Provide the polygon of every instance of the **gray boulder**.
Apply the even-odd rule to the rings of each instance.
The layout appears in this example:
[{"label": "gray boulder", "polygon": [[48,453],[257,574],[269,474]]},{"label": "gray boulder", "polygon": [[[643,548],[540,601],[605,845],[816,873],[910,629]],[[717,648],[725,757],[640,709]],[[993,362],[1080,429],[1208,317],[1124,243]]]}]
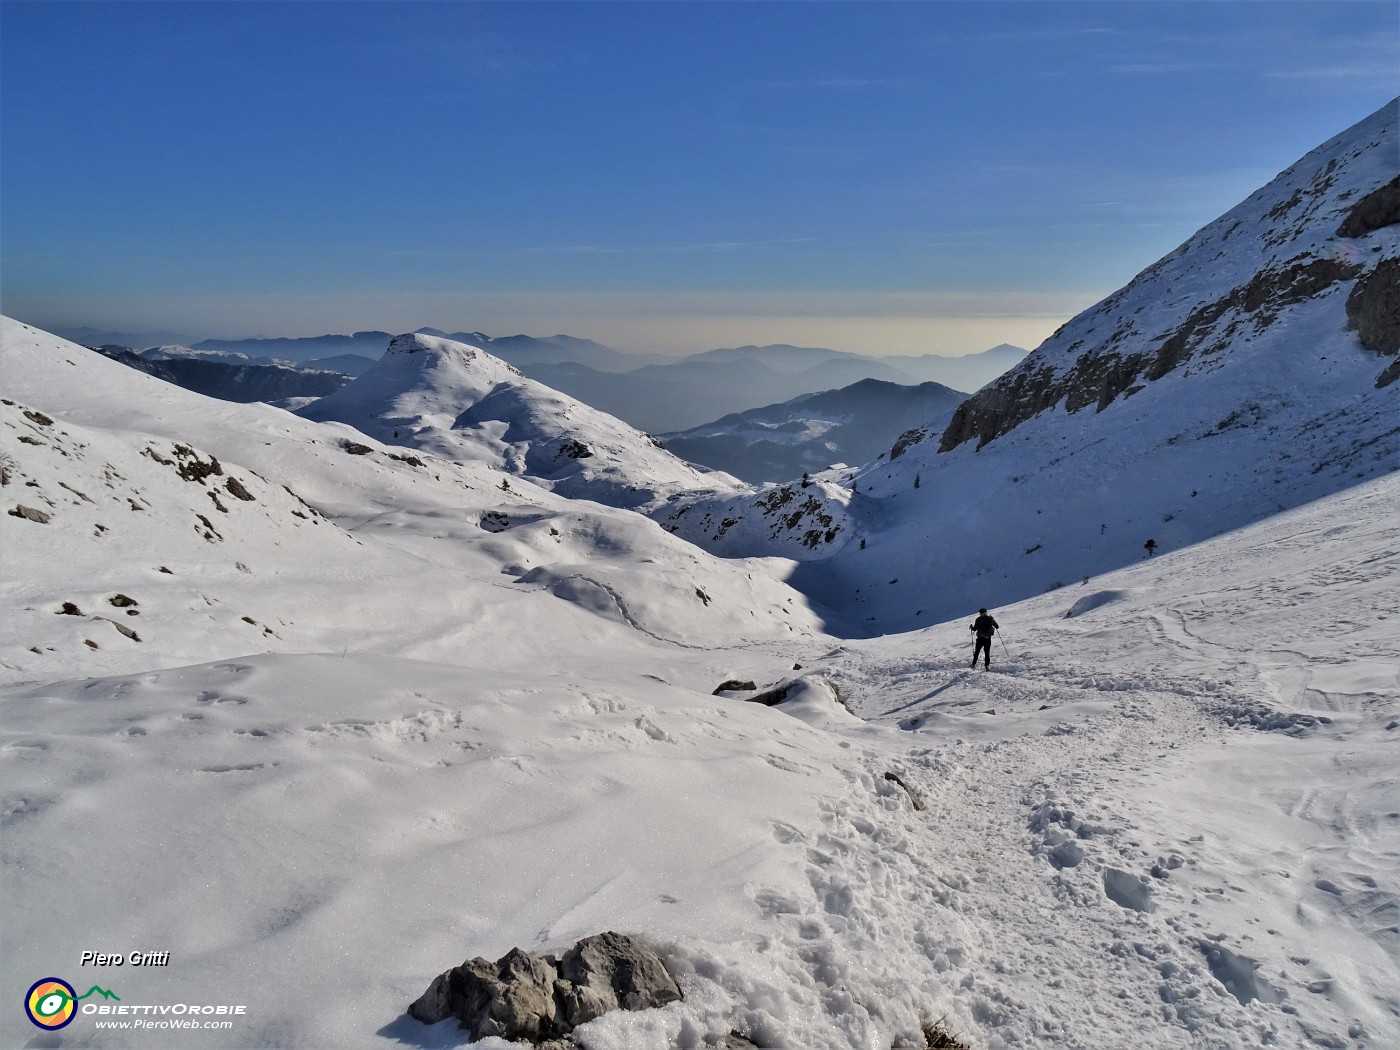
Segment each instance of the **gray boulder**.
[{"label": "gray boulder", "polygon": [[611,931],[579,941],[560,958],[535,956],[516,947],[494,963],[478,956],[438,976],[407,1012],[427,1025],[454,1016],[474,1040],[494,1035],[508,1040],[541,1044],[561,1039],[575,1028],[613,1009],[639,1010],[663,1006],[682,997],[680,989],[656,953],[632,938]]}]

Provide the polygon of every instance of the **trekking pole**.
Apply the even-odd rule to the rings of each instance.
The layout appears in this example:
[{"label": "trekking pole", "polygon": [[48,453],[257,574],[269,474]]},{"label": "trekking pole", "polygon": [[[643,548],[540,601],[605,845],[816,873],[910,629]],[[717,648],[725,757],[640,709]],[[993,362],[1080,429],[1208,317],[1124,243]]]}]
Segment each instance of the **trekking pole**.
[{"label": "trekking pole", "polygon": [[1000,640],[1003,647],[1003,651],[1008,660],[1010,659],[1010,655],[1005,643],[1004,638],[1001,637],[1000,632],[998,632],[998,639]]}]

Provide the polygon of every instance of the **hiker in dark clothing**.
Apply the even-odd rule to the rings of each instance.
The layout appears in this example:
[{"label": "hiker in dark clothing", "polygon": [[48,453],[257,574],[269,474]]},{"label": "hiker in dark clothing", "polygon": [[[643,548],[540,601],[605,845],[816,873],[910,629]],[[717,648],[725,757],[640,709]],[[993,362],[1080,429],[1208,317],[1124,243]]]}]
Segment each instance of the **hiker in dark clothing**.
[{"label": "hiker in dark clothing", "polygon": [[970,630],[975,634],[976,640],[973,659],[970,666],[975,667],[979,653],[984,656],[984,669],[989,669],[992,638],[999,628],[997,621],[989,615],[986,608],[979,609],[979,615],[970,626]]}]

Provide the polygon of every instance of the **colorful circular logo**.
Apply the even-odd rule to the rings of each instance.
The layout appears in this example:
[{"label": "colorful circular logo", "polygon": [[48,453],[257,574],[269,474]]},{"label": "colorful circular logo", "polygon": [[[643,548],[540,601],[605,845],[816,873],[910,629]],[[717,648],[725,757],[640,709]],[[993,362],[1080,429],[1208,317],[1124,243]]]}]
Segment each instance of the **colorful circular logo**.
[{"label": "colorful circular logo", "polygon": [[76,1012],[76,993],[71,985],[61,979],[50,977],[36,982],[30,989],[25,998],[26,1015],[37,1026],[50,1030],[62,1028],[71,1022]]}]

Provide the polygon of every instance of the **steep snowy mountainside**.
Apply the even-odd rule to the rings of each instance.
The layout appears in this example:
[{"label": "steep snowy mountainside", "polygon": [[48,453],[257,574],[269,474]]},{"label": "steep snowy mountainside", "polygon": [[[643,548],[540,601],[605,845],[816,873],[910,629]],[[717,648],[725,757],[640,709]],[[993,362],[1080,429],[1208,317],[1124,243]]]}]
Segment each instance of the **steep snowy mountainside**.
[{"label": "steep snowy mountainside", "polygon": [[[966,402],[944,433],[939,447],[945,452],[973,439],[983,445],[1053,406],[1074,414],[1092,405],[1099,411],[1177,371],[1185,378],[1217,372],[1251,343],[1280,344],[1279,355],[1300,340],[1287,331],[1315,309],[1324,311],[1354,329],[1362,346],[1383,358],[1400,350],[1400,276],[1395,269],[1400,251],[1400,143],[1397,139],[1396,101],[1319,147],[1103,302],[1072,320],[1036,350],[1032,358]],[[1378,360],[1377,383],[1394,379]]]},{"label": "steep snowy mountainside", "polygon": [[740,487],[725,475],[703,474],[665,451],[657,441],[619,420],[525,377],[519,370],[476,347],[420,333],[396,336],[379,362],[344,388],[298,411],[306,419],[343,422],[379,440],[425,450],[445,458],[484,462],[504,472],[524,477],[568,497],[592,499],[615,506],[637,507],[682,491],[717,489],[734,493]]},{"label": "steep snowy mountainside", "polygon": [[[525,631],[565,653],[604,644],[624,647],[676,640],[691,644],[809,633],[817,619],[782,581],[790,566],[772,561],[730,562],[705,554],[630,512],[564,498],[478,463],[460,464],[382,444],[340,424],[308,422],[269,406],[218,401],[185,391],[6,318],[0,336],[6,426],[1,428],[0,549],[6,566],[0,596],[11,613],[0,626],[0,672],[10,681],[69,674],[119,673],[260,651],[376,650],[436,660]],[[88,622],[96,615],[133,628],[139,643],[107,625]],[[132,606],[111,604],[119,594],[135,600]]]},{"label": "steep snowy mountainside", "polygon": [[820,471],[835,463],[864,463],[890,447],[895,438],[907,429],[940,416],[946,420],[967,395],[933,382],[907,386],[867,378],[854,384],[723,417],[715,422],[677,433],[660,435],[669,450],[688,460],[730,473],[753,484],[791,479],[807,471]]},{"label": "steep snowy mountainside", "polygon": [[[1383,320],[1395,317],[1400,284],[1393,278],[1400,249],[1400,209],[1395,209],[1396,107],[1391,105],[1325,144],[1098,306],[1073,320],[1018,367],[962,404],[945,430],[917,427],[862,469],[813,477],[849,490],[821,513],[846,515],[846,526],[830,544],[802,545],[807,533],[763,528],[772,520],[753,499],[676,501],[657,519],[710,550],[743,555],[781,551],[806,560],[793,582],[825,605],[846,612],[845,630],[902,630],[1046,591],[1240,526],[1400,467],[1400,385],[1387,382],[1400,341]],[[731,522],[724,532],[695,526],[706,520]]]}]

